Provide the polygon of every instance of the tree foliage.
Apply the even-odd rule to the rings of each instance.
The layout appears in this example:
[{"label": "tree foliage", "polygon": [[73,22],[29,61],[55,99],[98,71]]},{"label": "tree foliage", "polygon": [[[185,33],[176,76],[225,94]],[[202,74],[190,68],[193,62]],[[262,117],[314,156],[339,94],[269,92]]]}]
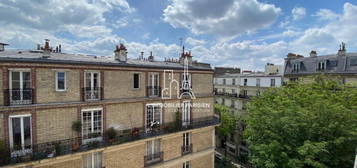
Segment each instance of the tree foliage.
[{"label": "tree foliage", "polygon": [[353,163],[357,144],[357,88],[349,87],[344,86],[333,80],[325,77],[318,77],[315,81],[309,84],[295,83],[279,88],[267,90],[264,94],[259,97],[253,99],[248,106],[247,128],[244,133],[247,138],[250,150],[252,150],[251,161],[256,167],[277,168],[283,168],[287,167],[296,168],[307,168],[314,167],[318,168],[333,167],[353,167]]},{"label": "tree foliage", "polygon": [[216,103],[214,107],[215,113],[220,115],[221,122],[220,126],[217,127],[217,131],[220,136],[225,137],[229,136],[232,132],[233,133],[236,127],[236,122],[237,122],[235,117],[229,112],[229,108],[225,106],[217,104]]}]

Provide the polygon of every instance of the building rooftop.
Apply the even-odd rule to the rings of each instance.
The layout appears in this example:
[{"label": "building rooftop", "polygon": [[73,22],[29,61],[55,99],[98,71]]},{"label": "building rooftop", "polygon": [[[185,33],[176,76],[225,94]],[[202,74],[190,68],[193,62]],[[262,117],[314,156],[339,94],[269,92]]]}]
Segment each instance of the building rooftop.
[{"label": "building rooftop", "polygon": [[[119,60],[114,59],[114,56],[95,56],[79,54],[72,54],[55,52],[51,52],[49,57],[44,57],[44,50],[6,50],[1,52],[0,53],[0,62],[18,62],[41,63],[45,63],[68,64],[93,65],[106,66],[111,66],[134,67],[152,68],[169,69],[183,69],[183,65],[178,62],[162,61],[149,61],[146,59],[129,59],[125,62],[117,61]],[[210,65],[203,63],[194,62],[187,67],[192,70],[200,70],[213,71]]]},{"label": "building rooftop", "polygon": [[[302,56],[295,58],[287,58],[286,60],[286,64],[284,70],[284,74],[303,74],[324,73],[343,74],[347,73],[349,74],[353,73],[357,73],[357,53],[344,53],[342,54],[333,54],[318,56],[302,57]],[[327,67],[323,70],[319,70],[317,65],[321,62],[325,62],[326,66]],[[293,70],[293,66],[294,64],[299,65],[299,71],[295,71]],[[315,55],[317,53],[311,52]]]}]

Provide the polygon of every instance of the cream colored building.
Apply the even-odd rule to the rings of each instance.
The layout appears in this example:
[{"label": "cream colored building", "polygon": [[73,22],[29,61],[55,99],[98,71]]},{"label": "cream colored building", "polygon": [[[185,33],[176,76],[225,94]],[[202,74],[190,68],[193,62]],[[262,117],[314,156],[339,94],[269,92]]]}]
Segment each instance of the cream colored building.
[{"label": "cream colored building", "polygon": [[[56,50],[52,50],[47,40],[45,46],[38,50],[5,50],[0,52],[0,86],[3,90],[0,94],[0,141],[5,142],[5,148],[9,149],[7,157],[1,158],[0,166],[24,168],[33,167],[79,168],[156,167],[171,167],[214,168],[215,126],[220,123],[213,113],[213,71],[209,65],[192,61],[191,53],[182,53],[181,60],[189,60],[188,74],[183,74],[184,70],[182,62],[174,61],[155,61],[153,54],[148,58],[128,59],[126,49],[123,45],[117,46],[114,57],[92,56],[61,53],[61,47],[57,46]],[[184,81],[183,77],[189,80],[189,89],[184,90],[180,89]],[[81,125],[79,132],[74,131],[72,127],[77,120]],[[193,91],[195,98],[186,95],[178,96]],[[172,81],[178,81],[176,87],[169,87]],[[110,136],[111,127],[115,130],[116,136]],[[163,99],[165,95],[169,93],[171,97]],[[173,73],[167,73],[163,70],[169,70]]]}]

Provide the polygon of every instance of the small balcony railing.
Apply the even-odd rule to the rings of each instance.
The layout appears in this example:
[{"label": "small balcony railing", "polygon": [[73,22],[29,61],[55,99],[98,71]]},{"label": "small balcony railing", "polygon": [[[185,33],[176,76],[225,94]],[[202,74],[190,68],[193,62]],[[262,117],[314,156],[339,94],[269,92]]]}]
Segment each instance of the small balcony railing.
[{"label": "small balcony railing", "polygon": [[247,95],[241,94],[240,93],[238,97],[241,98],[248,99],[250,97]]},{"label": "small balcony railing", "polygon": [[159,152],[157,153],[151,154],[144,156],[144,165],[145,167],[150,166],[152,165],[163,161],[163,152]]},{"label": "small balcony railing", "polygon": [[83,90],[83,99],[86,101],[97,100],[101,100],[101,98],[102,88],[100,87],[84,87]]},{"label": "small balcony railing", "polygon": [[18,105],[33,104],[33,90],[32,88],[28,88],[26,89],[6,89],[4,92],[5,100],[6,100],[5,104],[8,105]]},{"label": "small balcony railing", "polygon": [[182,155],[186,155],[187,154],[192,153],[192,144],[188,144],[190,145],[184,145],[180,148],[182,148]]},{"label": "small balcony railing", "polygon": [[112,139],[108,139],[104,133],[102,140],[96,139],[86,142],[86,137],[80,137],[49,142],[38,144],[32,144],[30,152],[23,152],[23,154],[11,157],[11,153],[15,150],[11,149],[6,149],[7,153],[8,154],[3,156],[5,157],[0,159],[0,166],[19,163],[44,159],[49,158],[86,151],[99,148],[126,143],[158,136],[172,133],[205,127],[210,126],[217,125],[221,122],[218,117],[213,116],[211,117],[207,117],[195,119],[191,120],[189,127],[182,126],[180,122],[165,123],[161,125],[154,131],[147,132],[144,127],[139,127],[126,130],[123,130],[119,133]]},{"label": "small balcony railing", "polygon": [[147,86],[147,96],[150,97],[157,97],[161,96],[161,87],[159,86]]}]

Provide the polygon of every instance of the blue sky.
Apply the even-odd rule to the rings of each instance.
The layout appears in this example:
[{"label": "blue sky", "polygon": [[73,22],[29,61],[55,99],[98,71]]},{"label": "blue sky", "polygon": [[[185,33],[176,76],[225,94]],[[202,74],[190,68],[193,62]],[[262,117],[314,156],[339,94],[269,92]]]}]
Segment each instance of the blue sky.
[{"label": "blue sky", "polygon": [[313,0],[309,1],[295,0],[75,0],[51,0],[1,0],[0,5],[0,42],[10,43],[10,48],[25,49],[33,49],[39,43],[43,43],[43,39],[50,39],[52,45],[62,44],[64,51],[70,53],[81,53],[93,55],[112,55],[115,47],[118,43],[123,43],[128,47],[130,58],[135,58],[143,51],[146,57],[152,50],[157,60],[169,57],[178,57],[181,47],[181,39],[186,48],[191,51],[195,59],[210,63],[214,66],[223,66],[238,67],[251,70],[261,70],[267,62],[278,64],[283,64],[283,60],[287,53],[292,52],[307,56],[311,50],[317,50],[318,55],[336,53],[339,45],[342,41],[346,42],[348,52],[357,52],[357,9],[357,1],[329,0]]}]

